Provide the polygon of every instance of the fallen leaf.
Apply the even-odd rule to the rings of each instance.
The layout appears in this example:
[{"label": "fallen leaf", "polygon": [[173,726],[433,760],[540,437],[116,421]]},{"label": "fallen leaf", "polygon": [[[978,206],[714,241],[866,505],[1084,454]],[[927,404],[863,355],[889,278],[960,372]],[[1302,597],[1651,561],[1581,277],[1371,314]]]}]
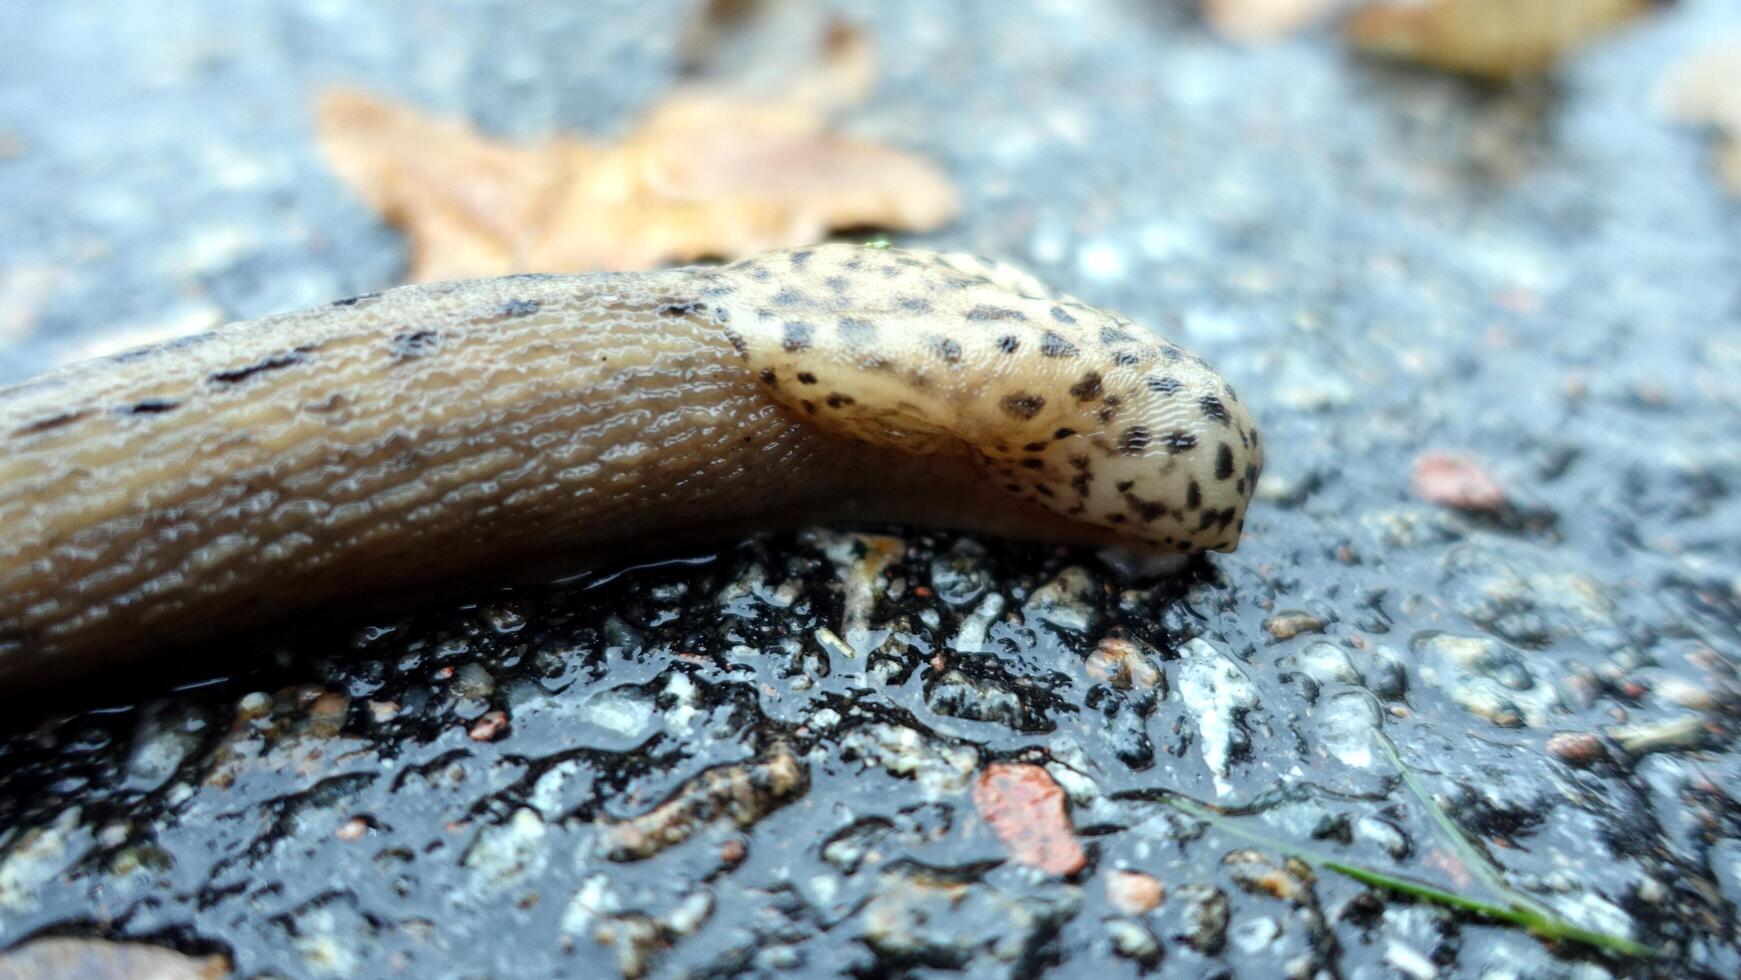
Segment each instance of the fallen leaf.
[{"label": "fallen leaf", "polygon": [[428,281],[512,273],[643,269],[706,258],[726,258],[821,241],[831,229],[866,226],[926,232],[948,222],[958,210],[956,191],[942,172],[916,155],[831,132],[831,114],[868,92],[872,70],[868,44],[858,33],[831,21],[820,30],[821,57],[813,68],[788,75],[780,95],[760,95],[774,86],[762,76],[692,84],[675,90],[614,145],[559,135],[539,144],[517,145],[484,137],[463,121],[439,118],[359,90],[333,89],[321,96],[316,118],[321,146],[335,170],[385,219],[405,230],[411,242],[411,280]]},{"label": "fallen leaf", "polygon": [[32,941],[0,955],[0,980],[217,980],[230,974],[230,965],[223,956],[194,957],[166,948],[136,943],[72,938],[47,938]]},{"label": "fallen leaf", "polygon": [[1346,35],[1356,46],[1374,53],[1415,61],[1437,68],[1495,80],[1507,80],[1545,72],[1565,53],[1658,5],[1658,0],[1387,0],[1356,12],[1345,25]]},{"label": "fallen leaf", "polygon": [[1204,17],[1218,33],[1230,40],[1246,44],[1257,44],[1273,41],[1306,28],[1327,18],[1333,10],[1346,4],[1346,0],[1203,0]]},{"label": "fallen leaf", "polygon": [[1507,497],[1502,488],[1478,463],[1464,456],[1443,452],[1428,452],[1416,458],[1411,475],[1412,490],[1417,497],[1433,504],[1469,511],[1498,511],[1506,505]]},{"label": "fallen leaf", "polygon": [[1732,37],[1698,50],[1676,65],[1658,87],[1654,101],[1659,113],[1676,121],[1717,127],[1723,134],[1716,149],[1714,164],[1719,176],[1732,191],[1741,195],[1741,37]]},{"label": "fallen leaf", "polygon": [[1027,764],[993,763],[985,769],[973,785],[972,798],[980,814],[1017,861],[1052,874],[1069,876],[1086,865],[1086,855],[1076,838],[1064,806],[1064,793],[1053,778],[1043,767]]}]

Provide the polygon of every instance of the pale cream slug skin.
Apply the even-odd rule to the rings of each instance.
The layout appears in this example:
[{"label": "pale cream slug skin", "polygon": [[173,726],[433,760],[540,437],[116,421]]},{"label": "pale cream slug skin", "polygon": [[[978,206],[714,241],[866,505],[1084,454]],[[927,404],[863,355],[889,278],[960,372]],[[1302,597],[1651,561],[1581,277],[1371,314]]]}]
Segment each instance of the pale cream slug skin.
[{"label": "pale cream slug skin", "polygon": [[76,670],[338,599],[423,583],[536,555],[586,556],[763,526],[836,519],[912,522],[1169,554],[1235,549],[1263,461],[1259,437],[1244,404],[1202,360],[1124,318],[1050,291],[1022,272],[974,257],[843,244],[760,255],[731,265],[642,273],[515,277],[406,287],[75,365],[0,392],[0,684]]}]

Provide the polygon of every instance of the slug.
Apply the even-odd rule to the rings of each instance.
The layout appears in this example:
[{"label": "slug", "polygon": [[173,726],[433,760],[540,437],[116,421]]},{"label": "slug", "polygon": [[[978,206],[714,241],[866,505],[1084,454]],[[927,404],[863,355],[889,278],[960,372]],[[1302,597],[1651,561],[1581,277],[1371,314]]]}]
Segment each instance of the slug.
[{"label": "slug", "polygon": [[264,318],[66,368],[0,391],[0,682],[8,689],[344,599],[481,571],[515,569],[541,555],[583,564],[638,549],[767,527],[844,519],[943,525],[1025,538],[1172,553],[1235,549],[1262,464],[1260,436],[1234,390],[1200,359],[1124,318],[1051,291],[1014,268],[970,256],[828,244],[731,263],[646,273],[533,275],[404,287],[308,311]]}]

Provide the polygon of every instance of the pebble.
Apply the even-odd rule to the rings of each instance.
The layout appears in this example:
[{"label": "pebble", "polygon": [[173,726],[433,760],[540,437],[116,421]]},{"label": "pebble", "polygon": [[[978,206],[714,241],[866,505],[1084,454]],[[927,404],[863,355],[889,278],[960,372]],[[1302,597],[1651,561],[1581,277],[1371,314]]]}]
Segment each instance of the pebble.
[{"label": "pebble", "polygon": [[1173,899],[1181,908],[1184,931],[1175,937],[1204,956],[1215,956],[1225,947],[1230,915],[1229,904],[1225,894],[1218,888],[1208,884],[1188,883],[1174,889]]},{"label": "pebble", "polygon": [[1314,709],[1312,716],[1319,744],[1342,764],[1357,768],[1367,768],[1373,764],[1373,739],[1382,728],[1382,712],[1370,694],[1363,691],[1349,691],[1335,696]]},{"label": "pebble", "polygon": [[1086,570],[1078,566],[1070,566],[1033,592],[1023,606],[1024,618],[1033,621],[1043,621],[1062,629],[1078,633],[1086,633],[1096,621],[1095,600],[1097,589],[1096,582]]},{"label": "pebble", "polygon": [[1375,646],[1354,655],[1358,663],[1357,670],[1365,687],[1376,696],[1385,701],[1397,701],[1403,699],[1409,689],[1408,668],[1401,656],[1389,647]]},{"label": "pebble", "polygon": [[943,715],[969,720],[1001,724],[1016,730],[1029,729],[1028,713],[1020,697],[996,680],[970,677],[958,670],[949,670],[936,679],[926,693],[926,702],[931,710]]},{"label": "pebble", "polygon": [[1338,683],[1353,684],[1363,683],[1362,676],[1355,667],[1347,651],[1338,644],[1319,640],[1308,645],[1295,655],[1295,666],[1322,684]]},{"label": "pebble", "polygon": [[808,771],[787,746],[781,744],[763,759],[713,767],[690,778],[664,801],[642,815],[623,820],[601,822],[599,828],[607,854],[613,861],[643,860],[684,841],[706,825],[728,822],[744,830],[803,794],[809,787]]},{"label": "pebble", "polygon": [[927,800],[955,796],[966,790],[972,776],[979,768],[977,752],[971,748],[953,745],[927,736],[909,727],[886,724],[871,724],[856,728],[842,739],[842,748],[880,766],[894,776],[914,776]]},{"label": "pebble", "polygon": [[22,980],[75,980],[80,977],[95,980],[122,980],[127,977],[142,980],[219,980],[232,974],[229,961],[221,955],[190,956],[172,949],[140,943],[64,937],[33,939],[0,955],[0,977]]},{"label": "pebble", "polygon": [[1105,925],[1112,947],[1117,954],[1140,964],[1146,968],[1153,968],[1162,959],[1162,947],[1159,940],[1146,924],[1133,918],[1119,916],[1107,918]]},{"label": "pebble", "polygon": [[1369,815],[1358,818],[1353,825],[1353,833],[1356,839],[1362,840],[1377,846],[1392,858],[1399,861],[1407,857],[1412,851],[1412,845],[1406,833],[1399,827],[1387,820]]},{"label": "pebble", "polygon": [[1160,906],[1166,895],[1165,887],[1160,880],[1149,874],[1135,871],[1115,870],[1108,872],[1105,883],[1109,903],[1121,913],[1134,916],[1144,914]]},{"label": "pebble", "polygon": [[1088,676],[1122,690],[1137,689],[1148,690],[1162,684],[1161,694],[1165,696],[1164,675],[1158,666],[1158,655],[1153,648],[1142,642],[1112,637],[1100,640],[1085,662],[1084,668]]},{"label": "pebble", "polygon": [[1555,732],[1547,739],[1545,747],[1547,752],[1562,761],[1577,768],[1586,768],[1609,759],[1605,744],[1599,736],[1585,732]]},{"label": "pebble", "polygon": [[1178,679],[1178,694],[1196,719],[1200,736],[1199,749],[1214,778],[1217,795],[1225,795],[1232,790],[1228,777],[1232,758],[1251,743],[1242,723],[1243,715],[1259,705],[1256,689],[1241,666],[1201,638],[1193,638],[1181,646]]},{"label": "pebble", "polygon": [[1294,904],[1304,904],[1310,897],[1308,887],[1313,878],[1309,868],[1297,859],[1289,858],[1278,859],[1261,851],[1249,849],[1240,849],[1227,853],[1222,862],[1228,867],[1233,881],[1250,894],[1264,894]]},{"label": "pebble", "polygon": [[520,807],[504,823],[484,828],[466,852],[462,860],[464,866],[476,873],[478,886],[483,893],[498,894],[541,872],[550,856],[550,850],[543,844],[548,829],[538,812],[530,807]]},{"label": "pebble", "polygon": [[1697,748],[1706,738],[1706,722],[1701,715],[1683,715],[1677,717],[1642,723],[1611,726],[1604,733],[1630,755],[1636,757],[1658,752]]},{"label": "pebble", "polygon": [[1284,610],[1270,616],[1263,621],[1263,628],[1278,640],[1286,640],[1305,633],[1322,633],[1326,625],[1320,618],[1302,610]]},{"label": "pebble", "polygon": [[1065,794],[1045,768],[1033,764],[993,763],[984,770],[974,784],[972,798],[979,813],[1016,861],[1052,875],[1067,876],[1074,874],[1087,864],[1087,856],[1077,839],[1065,807]]}]

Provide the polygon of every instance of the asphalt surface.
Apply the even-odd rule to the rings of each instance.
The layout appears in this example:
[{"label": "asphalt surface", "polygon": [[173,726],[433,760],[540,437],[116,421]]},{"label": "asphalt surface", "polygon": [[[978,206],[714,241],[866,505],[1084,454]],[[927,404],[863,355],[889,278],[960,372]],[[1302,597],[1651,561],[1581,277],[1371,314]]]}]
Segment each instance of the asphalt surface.
[{"label": "asphalt surface", "polygon": [[[882,47],[883,84],[846,128],[932,155],[957,178],[967,203],[957,224],[915,244],[995,255],[1160,330],[1217,365],[1256,412],[1270,458],[1241,548],[1167,580],[1136,577],[1107,557],[896,528],[774,537],[542,590],[475,584],[471,599],[408,618],[335,613],[300,634],[237,648],[224,675],[177,672],[50,716],[15,704],[0,743],[0,948],[46,934],[132,939],[229,957],[243,976],[804,975],[1518,977],[1741,975],[1741,751],[1741,382],[1741,208],[1709,173],[1705,138],[1653,116],[1651,86],[1685,52],[1741,28],[1741,7],[1685,2],[1578,55],[1548,83],[1501,91],[1351,55],[1323,32],[1243,51],[1168,4],[885,4],[857,13]],[[310,141],[311,99],[323,84],[356,83],[517,136],[619,129],[672,83],[679,7],[671,4],[189,3],[8,6],[0,24],[0,383],[77,357],[391,285],[404,267],[403,245],[328,174]],[[1653,946],[1656,960],[1613,957],[1284,860],[1298,847],[1505,904],[1475,867],[1492,861],[1505,885],[1578,925]],[[1062,790],[1080,859],[1050,871],[1021,863],[979,788],[992,771],[1020,771]],[[1433,453],[1473,462],[1503,491],[1504,504],[1461,509],[1425,499],[1410,477]],[[1483,859],[1462,855],[1383,751],[1380,732]],[[1213,827],[1170,804],[1180,798],[1225,810]]]}]

